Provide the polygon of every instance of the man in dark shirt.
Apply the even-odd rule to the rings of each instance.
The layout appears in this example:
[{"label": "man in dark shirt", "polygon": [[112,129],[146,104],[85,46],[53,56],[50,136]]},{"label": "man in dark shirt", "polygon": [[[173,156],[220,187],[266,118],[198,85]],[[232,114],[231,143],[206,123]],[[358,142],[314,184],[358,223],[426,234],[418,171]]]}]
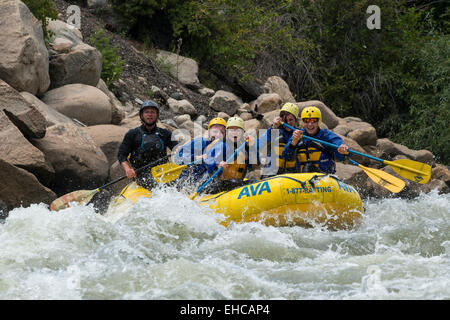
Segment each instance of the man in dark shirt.
[{"label": "man in dark shirt", "polygon": [[154,166],[164,163],[167,157],[166,146],[171,150],[176,146],[177,142],[171,140],[171,131],[155,126],[159,117],[159,108],[156,102],[149,100],[143,103],[140,109],[139,113],[142,125],[127,132],[118,150],[118,160],[124,170],[127,177],[132,178],[136,177],[136,182],[143,187],[150,189],[156,184],[151,174],[151,167],[136,175],[135,169],[140,168],[150,163],[155,162]]}]

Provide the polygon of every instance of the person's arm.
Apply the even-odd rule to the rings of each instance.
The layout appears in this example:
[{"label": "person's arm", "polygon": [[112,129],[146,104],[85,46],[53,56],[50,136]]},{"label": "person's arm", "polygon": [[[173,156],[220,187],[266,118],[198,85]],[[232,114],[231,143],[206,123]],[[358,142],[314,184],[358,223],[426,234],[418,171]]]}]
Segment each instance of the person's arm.
[{"label": "person's arm", "polygon": [[295,157],[296,149],[296,142],[294,145],[293,140],[293,136],[291,136],[285,146],[282,152],[282,158],[288,161],[292,161]]},{"label": "person's arm", "polygon": [[133,130],[129,130],[124,137],[124,138],[118,150],[118,160],[121,166],[124,170],[128,178],[131,178],[136,176],[136,174],[134,170],[131,166],[128,160],[128,156],[129,156],[132,150],[133,146],[134,132]]},{"label": "person's arm", "polygon": [[323,146],[332,152],[333,152],[336,159],[340,161],[345,161],[345,155],[349,154],[348,153],[348,147],[345,143],[344,145],[342,138],[340,137],[336,134],[328,130],[327,130],[324,135],[323,137],[319,138],[320,139],[338,146],[340,147],[337,149],[325,146]]},{"label": "person's arm", "polygon": [[125,162],[121,162],[120,164],[124,170],[126,175],[128,178],[132,178],[136,176],[135,170],[131,167],[128,161],[123,161]]}]

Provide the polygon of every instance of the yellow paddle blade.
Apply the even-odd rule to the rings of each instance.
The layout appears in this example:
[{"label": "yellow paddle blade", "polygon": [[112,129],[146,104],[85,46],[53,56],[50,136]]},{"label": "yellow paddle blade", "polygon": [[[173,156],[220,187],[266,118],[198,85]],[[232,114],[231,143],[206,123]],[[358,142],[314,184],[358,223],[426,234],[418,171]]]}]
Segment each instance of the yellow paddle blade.
[{"label": "yellow paddle blade", "polygon": [[89,202],[92,198],[99,190],[100,189],[96,189],[92,190],[78,190],[64,195],[53,201],[50,205],[50,210],[54,211],[58,211],[63,209],[69,207],[71,202],[76,202],[80,204],[85,204]]},{"label": "yellow paddle blade", "polygon": [[176,179],[180,176],[182,170],[188,166],[186,165],[179,165],[172,163],[166,163],[161,165],[153,167],[152,170],[152,174],[155,179],[158,183],[167,183],[172,181]]},{"label": "yellow paddle blade", "polygon": [[366,173],[370,179],[379,185],[394,193],[400,192],[405,186],[405,182],[400,179],[393,176],[381,170],[366,167],[359,165],[358,167],[362,169]]},{"label": "yellow paddle blade", "polygon": [[431,166],[427,164],[407,159],[401,159],[393,161],[384,161],[383,163],[391,166],[396,173],[405,178],[416,182],[422,184],[426,184],[429,180],[431,176]]},{"label": "yellow paddle blade", "polygon": [[198,193],[196,192],[188,197],[190,198],[188,199],[194,200],[196,197]]}]

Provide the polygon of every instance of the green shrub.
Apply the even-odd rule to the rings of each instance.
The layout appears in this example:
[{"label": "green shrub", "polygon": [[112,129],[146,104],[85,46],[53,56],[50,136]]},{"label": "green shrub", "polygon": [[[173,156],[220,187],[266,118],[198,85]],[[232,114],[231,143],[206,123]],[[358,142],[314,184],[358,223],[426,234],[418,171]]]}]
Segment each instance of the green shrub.
[{"label": "green shrub", "polygon": [[41,21],[44,35],[44,39],[47,45],[52,35],[51,32],[47,28],[48,25],[47,18],[51,18],[53,20],[57,19],[58,13],[55,7],[53,2],[50,0],[23,0],[23,3],[28,7],[31,12],[37,19]]},{"label": "green shrub", "polygon": [[95,33],[90,39],[92,45],[98,49],[102,54],[102,68],[101,77],[105,82],[108,87],[116,80],[119,78],[121,73],[124,62],[118,54],[117,52],[118,48],[110,44],[110,39],[102,28],[99,28]]},{"label": "green shrub", "polygon": [[410,79],[403,79],[402,85],[407,93],[405,100],[409,107],[408,111],[400,122],[399,132],[393,134],[394,140],[407,145],[412,148],[429,150],[436,155],[438,162],[450,165],[450,70],[450,35],[440,35],[427,38],[421,41],[415,51],[415,58],[404,62],[415,66],[415,76]]}]

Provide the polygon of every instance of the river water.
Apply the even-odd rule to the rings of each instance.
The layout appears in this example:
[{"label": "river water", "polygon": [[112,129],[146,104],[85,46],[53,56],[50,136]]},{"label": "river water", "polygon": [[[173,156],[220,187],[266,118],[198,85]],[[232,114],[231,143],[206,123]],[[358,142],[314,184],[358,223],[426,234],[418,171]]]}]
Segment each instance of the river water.
[{"label": "river water", "polygon": [[356,230],[330,231],[319,226],[314,228],[290,227],[268,227],[257,223],[233,224],[226,228],[218,223],[220,216],[188,199],[182,194],[170,189],[157,190],[151,199],[143,199],[121,215],[105,217],[97,214],[91,206],[72,207],[58,212],[52,212],[43,204],[14,209],[0,226],[0,299],[190,299],[259,299],[316,300],[429,299],[433,300],[450,299],[450,195],[426,194],[412,200],[398,199],[364,200],[366,211],[362,225]]}]

